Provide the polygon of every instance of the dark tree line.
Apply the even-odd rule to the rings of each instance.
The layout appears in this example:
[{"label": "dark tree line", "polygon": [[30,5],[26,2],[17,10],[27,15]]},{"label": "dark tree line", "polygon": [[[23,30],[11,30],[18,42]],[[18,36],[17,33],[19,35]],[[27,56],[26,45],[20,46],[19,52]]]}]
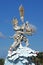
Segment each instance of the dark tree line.
[{"label": "dark tree line", "polygon": [[43,65],[43,52],[38,52],[40,53],[36,56],[38,57],[32,57],[32,61],[37,65]]},{"label": "dark tree line", "polygon": [[4,59],[2,58],[0,58],[0,65],[4,65]]}]

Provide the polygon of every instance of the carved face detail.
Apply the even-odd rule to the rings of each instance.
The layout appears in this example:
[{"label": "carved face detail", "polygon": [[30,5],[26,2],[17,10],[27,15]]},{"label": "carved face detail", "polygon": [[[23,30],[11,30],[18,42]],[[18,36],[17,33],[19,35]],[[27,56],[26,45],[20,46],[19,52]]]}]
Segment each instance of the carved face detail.
[{"label": "carved face detail", "polygon": [[18,22],[17,18],[14,18],[13,21],[13,25],[17,25],[18,23]]}]

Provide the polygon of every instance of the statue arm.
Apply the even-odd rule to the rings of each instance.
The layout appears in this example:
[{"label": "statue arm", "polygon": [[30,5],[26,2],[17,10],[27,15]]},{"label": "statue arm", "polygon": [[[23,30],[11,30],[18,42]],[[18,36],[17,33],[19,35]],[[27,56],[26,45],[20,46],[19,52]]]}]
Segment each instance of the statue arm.
[{"label": "statue arm", "polygon": [[27,32],[17,31],[17,33],[21,34],[32,35],[32,32]]},{"label": "statue arm", "polygon": [[26,29],[25,28],[25,23],[19,28],[22,30]]},{"label": "statue arm", "polygon": [[13,26],[13,29],[16,30],[16,31],[22,29],[18,26]]},{"label": "statue arm", "polygon": [[10,36],[11,40],[13,38],[15,38],[15,34],[12,36]]}]

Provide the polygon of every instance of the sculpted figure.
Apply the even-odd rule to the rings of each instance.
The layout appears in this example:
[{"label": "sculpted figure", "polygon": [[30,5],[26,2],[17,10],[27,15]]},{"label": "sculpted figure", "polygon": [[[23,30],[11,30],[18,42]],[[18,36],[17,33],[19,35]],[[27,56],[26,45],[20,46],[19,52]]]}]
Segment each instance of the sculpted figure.
[{"label": "sculpted figure", "polygon": [[13,49],[17,48],[17,46],[21,43],[22,43],[23,40],[26,44],[26,46],[29,46],[28,40],[25,35],[26,34],[25,31],[26,33],[25,28],[25,24],[26,26],[25,22],[22,26],[18,26],[18,21],[16,17],[14,20],[13,18],[13,29],[15,30],[15,34],[10,38],[12,38],[16,41],[11,45],[11,48],[15,48]]},{"label": "sculpted figure", "polygon": [[20,26],[18,25],[18,21],[16,17],[14,20],[13,18],[13,29],[15,30],[15,34],[10,38],[13,38],[15,40],[13,44],[12,44],[10,49],[13,49],[11,48],[16,49],[17,49],[17,48],[22,42],[23,40],[25,42],[27,47],[29,46],[29,42],[26,36],[24,35],[32,35],[33,29],[34,28],[30,27],[28,22],[27,20],[25,24],[24,22],[22,26]]}]

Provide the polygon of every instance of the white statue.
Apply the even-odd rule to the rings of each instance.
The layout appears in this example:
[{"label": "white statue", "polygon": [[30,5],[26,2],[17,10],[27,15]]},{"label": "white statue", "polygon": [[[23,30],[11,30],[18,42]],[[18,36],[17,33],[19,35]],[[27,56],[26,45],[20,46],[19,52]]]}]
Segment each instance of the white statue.
[{"label": "white statue", "polygon": [[25,42],[27,47],[29,46],[29,42],[26,36],[24,35],[33,35],[31,34],[35,31],[34,30],[30,25],[27,20],[25,24],[24,22],[24,10],[22,6],[19,8],[20,12],[20,16],[23,17],[23,19],[21,19],[23,23],[24,24],[20,26],[19,27],[17,18],[14,18],[13,21],[13,29],[15,30],[15,34],[10,38],[13,38],[15,40],[13,44],[11,45],[10,49],[13,49],[11,48],[16,49],[18,46],[19,45],[22,43],[23,40]]},{"label": "white statue", "polygon": [[[8,52],[7,59],[6,57],[4,65],[36,65],[32,62],[32,58],[33,56],[36,57],[37,55],[37,51],[33,50],[32,49],[27,46],[29,46],[29,42],[27,36],[29,36],[34,35],[32,34],[36,32],[36,31],[35,27],[27,21],[25,23],[24,20],[24,9],[22,5],[19,7],[20,14],[20,18],[23,24],[21,25],[22,26],[18,25],[18,21],[17,18],[14,18],[12,22],[13,22],[13,28],[15,32],[15,34],[9,38],[13,38],[14,40],[14,41],[10,48]],[[22,41],[25,42],[26,46],[22,46]]]},{"label": "white statue", "polygon": [[12,38],[16,41],[11,45],[11,48],[15,48],[14,49],[21,43],[22,43],[23,40],[26,44],[26,46],[29,46],[29,44],[28,40],[25,35],[25,34],[28,35],[26,34],[30,35],[31,33],[30,29],[28,32],[27,28],[28,30],[28,23],[27,22],[22,25],[23,26],[18,26],[18,21],[16,17],[14,20],[13,18],[13,29],[15,30],[15,34],[10,38]]}]

